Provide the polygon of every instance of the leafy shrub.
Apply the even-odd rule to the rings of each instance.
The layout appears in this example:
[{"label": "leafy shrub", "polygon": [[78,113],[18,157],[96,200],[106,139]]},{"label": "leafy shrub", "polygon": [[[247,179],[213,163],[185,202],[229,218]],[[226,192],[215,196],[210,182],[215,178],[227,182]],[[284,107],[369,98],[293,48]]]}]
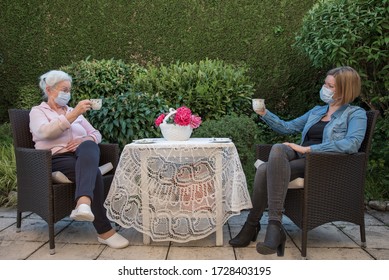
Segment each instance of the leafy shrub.
[{"label": "leafy shrub", "polygon": [[120,60],[111,59],[109,60],[104,59],[98,60],[93,59],[90,62],[88,58],[87,59],[73,63],[67,66],[61,67],[61,70],[66,72],[71,75],[73,80],[72,85],[72,91],[75,95],[72,95],[71,105],[75,105],[79,101],[83,99],[96,98],[102,98],[117,95],[130,91],[133,77],[137,71],[142,71],[143,68],[137,64],[127,64]]},{"label": "leafy shrub", "polygon": [[334,66],[349,65],[358,71],[362,79],[362,87],[361,98],[368,108],[380,110],[383,118],[378,120],[369,163],[366,190],[366,198],[389,198],[388,187],[389,183],[388,172],[388,164],[389,152],[387,143],[389,123],[389,70],[388,59],[389,55],[388,46],[389,17],[388,0],[333,0],[327,1],[319,0],[304,17],[302,27],[296,36],[295,46],[305,53],[316,67],[327,69]]},{"label": "leafy shrub", "polygon": [[389,140],[389,109],[382,118],[378,118],[373,138],[371,153],[369,160],[367,178],[366,187],[365,191],[367,198],[372,199],[388,199],[389,197],[389,151],[388,138]]},{"label": "leafy shrub", "polygon": [[371,200],[388,199],[389,197],[389,187],[388,189],[389,181],[389,170],[385,163],[387,162],[381,158],[377,159],[369,159],[368,170],[365,188],[365,196],[367,200]]},{"label": "leafy shrub", "polygon": [[13,206],[16,204],[15,196],[11,194],[16,192],[16,163],[13,145],[10,143],[6,144],[0,143],[0,206],[4,206],[8,207]]},{"label": "leafy shrub", "polygon": [[173,63],[167,66],[163,65],[159,66],[148,65],[147,71],[141,71],[136,74],[134,78],[134,87],[136,91],[146,92],[151,94],[155,94],[163,98],[169,102],[169,106],[176,108],[184,105],[196,111],[204,120],[215,119],[219,116],[235,113],[247,113],[251,111],[251,105],[250,100],[254,92],[254,85],[247,74],[248,69],[245,65],[237,66],[231,65],[219,60],[211,60],[207,59],[196,63],[187,63],[179,62]]},{"label": "leafy shrub", "polygon": [[89,61],[88,59],[60,68],[72,76],[73,80],[72,89],[73,95],[70,105],[74,106],[80,99],[95,98],[104,98],[129,92],[142,92],[158,96],[164,100],[168,106],[176,108],[184,105],[195,110],[204,119],[212,119],[235,112],[242,113],[247,113],[251,111],[250,100],[254,92],[254,86],[247,74],[248,69],[245,65],[238,66],[227,64],[220,60],[205,60],[198,63],[173,63],[168,66],[158,66],[150,64],[145,68],[136,63],[127,64],[120,60],[95,60]]},{"label": "leafy shrub", "polygon": [[118,142],[122,147],[128,142],[139,138],[160,136],[154,125],[154,118],[161,112],[166,111],[170,106],[175,108],[185,105],[192,109],[205,120],[213,118],[234,112],[251,112],[251,97],[253,93],[253,86],[246,74],[247,68],[243,66],[236,67],[217,60],[207,60],[191,64],[178,62],[169,66],[156,66],[149,64],[146,69],[136,64],[127,65],[120,60],[106,60],[82,61],[60,68],[73,77],[73,97],[70,105],[74,106],[80,99],[103,97],[103,108],[99,111],[91,111],[86,115],[93,125],[101,131],[105,142]]},{"label": "leafy shrub", "polygon": [[88,111],[86,116],[93,126],[100,131],[105,142],[115,143],[119,143],[121,148],[135,139],[161,137],[159,130],[154,125],[155,118],[161,113],[168,110],[165,100],[155,95],[139,93],[128,92],[111,96],[105,98],[103,107],[99,110],[93,111]]},{"label": "leafy shrub", "polygon": [[356,69],[363,78],[361,99],[371,108],[379,108],[386,110],[389,104],[388,99],[381,99],[388,95],[389,86],[388,43],[389,17],[388,0],[321,0],[304,16],[302,27],[296,37],[295,46],[305,53],[316,67],[328,68],[333,66],[348,65]]},{"label": "leafy shrub", "polygon": [[193,132],[192,137],[206,137],[210,138],[215,137],[228,137],[233,141],[237,149],[243,169],[245,173],[249,190],[251,191],[255,173],[255,169],[254,165],[255,159],[255,150],[254,145],[260,142],[260,131],[254,121],[249,117],[242,115],[241,116],[235,115],[226,115],[217,120],[211,120],[205,121]]}]

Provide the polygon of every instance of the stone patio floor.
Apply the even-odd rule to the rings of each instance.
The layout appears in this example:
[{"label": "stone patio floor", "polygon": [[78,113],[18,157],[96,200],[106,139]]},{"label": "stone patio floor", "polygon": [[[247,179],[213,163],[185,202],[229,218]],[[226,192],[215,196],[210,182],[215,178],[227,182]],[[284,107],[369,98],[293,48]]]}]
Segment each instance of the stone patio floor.
[{"label": "stone patio floor", "polygon": [[[24,213],[21,232],[16,233],[16,208],[0,208],[0,260],[282,260],[301,260],[301,231],[285,216],[283,221],[287,234],[287,240],[285,254],[282,258],[275,255],[264,256],[256,253],[254,241],[247,248],[233,248],[228,243],[231,237],[236,235],[244,223],[248,212],[244,210],[240,215],[231,217],[223,228],[223,246],[215,246],[215,232],[204,239],[184,243],[168,242],[152,242],[148,245],[144,245],[142,234],[133,229],[118,228],[119,232],[130,240],[130,246],[124,249],[113,249],[98,243],[92,223],[84,222],[77,222],[66,218],[55,224],[56,239],[55,255],[49,255],[48,234],[48,226],[39,216],[29,213]],[[359,227],[353,224],[343,222],[329,223],[312,230],[308,234],[307,260],[389,260],[389,212],[382,212],[370,210],[365,213],[367,246],[364,248],[360,246],[360,234]],[[263,240],[266,231],[267,221],[267,215],[263,216],[261,223],[263,228],[258,236],[257,240]]]}]

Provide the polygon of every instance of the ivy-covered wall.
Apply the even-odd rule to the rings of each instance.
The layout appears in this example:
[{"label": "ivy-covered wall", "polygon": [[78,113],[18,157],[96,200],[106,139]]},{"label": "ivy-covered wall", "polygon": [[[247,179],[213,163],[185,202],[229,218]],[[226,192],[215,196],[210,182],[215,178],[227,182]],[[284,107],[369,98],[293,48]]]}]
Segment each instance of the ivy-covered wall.
[{"label": "ivy-covered wall", "polygon": [[7,109],[13,106],[13,100],[20,87],[37,83],[39,76],[44,72],[90,57],[96,59],[108,59],[112,58],[143,63],[150,61],[167,64],[176,61],[197,62],[206,58],[224,60],[229,63],[238,63],[242,61],[250,66],[250,74],[256,85],[256,95],[267,99],[268,104],[274,103],[281,110],[285,110],[282,100],[298,104],[295,110],[305,110],[306,102],[300,102],[302,95],[308,95],[316,92],[312,88],[322,73],[317,73],[310,68],[310,63],[292,48],[295,33],[301,25],[301,19],[316,1],[312,0],[142,0],[135,1],[119,0],[112,1],[100,0],[89,1],[61,0],[50,1],[31,0],[0,0],[0,123],[7,120]]}]

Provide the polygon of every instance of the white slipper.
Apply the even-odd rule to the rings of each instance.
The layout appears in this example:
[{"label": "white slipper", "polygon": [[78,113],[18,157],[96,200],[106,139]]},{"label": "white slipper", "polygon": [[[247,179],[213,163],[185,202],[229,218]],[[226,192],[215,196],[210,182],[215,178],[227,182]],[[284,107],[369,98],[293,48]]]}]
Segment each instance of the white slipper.
[{"label": "white slipper", "polygon": [[89,205],[85,204],[80,204],[77,208],[72,211],[70,217],[71,218],[77,221],[88,221],[93,222],[95,218],[93,214]]},{"label": "white slipper", "polygon": [[103,244],[107,245],[112,248],[117,249],[119,249],[127,247],[129,245],[129,241],[118,233],[115,233],[110,237],[106,239],[101,239],[103,238],[98,237],[98,241]]}]

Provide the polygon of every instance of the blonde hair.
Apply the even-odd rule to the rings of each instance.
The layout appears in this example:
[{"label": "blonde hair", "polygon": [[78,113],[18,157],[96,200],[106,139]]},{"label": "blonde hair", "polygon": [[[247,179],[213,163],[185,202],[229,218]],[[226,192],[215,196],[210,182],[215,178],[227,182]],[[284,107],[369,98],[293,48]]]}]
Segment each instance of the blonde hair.
[{"label": "blonde hair", "polygon": [[361,80],[359,75],[356,70],[348,66],[343,66],[341,67],[335,68],[327,72],[327,75],[332,75],[335,79],[336,96],[337,102],[341,105],[347,104],[352,102],[360,95],[361,89]]}]

